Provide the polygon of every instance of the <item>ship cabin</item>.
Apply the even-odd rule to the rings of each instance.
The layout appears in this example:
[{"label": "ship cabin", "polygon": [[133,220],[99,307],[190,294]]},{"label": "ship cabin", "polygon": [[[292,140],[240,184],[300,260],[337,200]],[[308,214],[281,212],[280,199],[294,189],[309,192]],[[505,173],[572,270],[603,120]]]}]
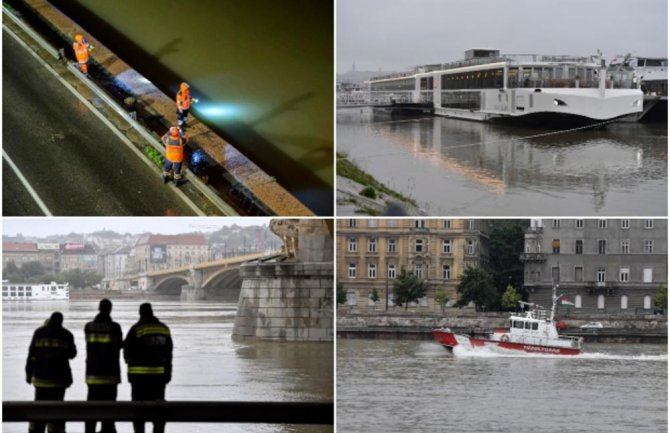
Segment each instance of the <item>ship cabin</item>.
[{"label": "ship cabin", "polygon": [[528,312],[526,316],[511,316],[509,320],[509,333],[512,335],[520,335],[555,338],[558,338],[557,330],[549,320],[547,316],[547,311],[538,309]]},{"label": "ship cabin", "polygon": [[69,297],[69,289],[68,284],[59,284],[55,282],[51,282],[50,284],[11,284],[10,282],[3,280],[2,291],[2,299],[9,300],[53,299],[65,299]]}]

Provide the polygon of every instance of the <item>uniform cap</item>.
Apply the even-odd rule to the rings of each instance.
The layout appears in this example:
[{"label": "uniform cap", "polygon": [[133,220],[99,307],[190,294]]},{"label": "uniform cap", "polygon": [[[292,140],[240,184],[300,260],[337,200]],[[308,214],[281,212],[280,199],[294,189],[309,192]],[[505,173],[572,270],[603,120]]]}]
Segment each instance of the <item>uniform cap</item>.
[{"label": "uniform cap", "polygon": [[179,128],[174,126],[172,127],[171,127],[169,131],[171,136],[178,136],[180,135]]}]

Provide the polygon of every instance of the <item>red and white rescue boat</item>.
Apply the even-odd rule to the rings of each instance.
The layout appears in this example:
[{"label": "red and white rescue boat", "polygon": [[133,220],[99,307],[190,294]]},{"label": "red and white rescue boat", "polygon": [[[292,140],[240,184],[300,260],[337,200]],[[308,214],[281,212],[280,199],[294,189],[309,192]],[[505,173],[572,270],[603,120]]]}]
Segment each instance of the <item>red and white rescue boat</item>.
[{"label": "red and white rescue boat", "polygon": [[559,336],[554,319],[554,308],[557,300],[561,299],[561,296],[555,296],[555,288],[553,296],[554,301],[549,316],[544,308],[536,304],[524,302],[519,302],[530,307],[525,316],[512,315],[509,320],[509,329],[498,329],[491,333],[483,335],[470,335],[453,333],[449,328],[437,328],[432,331],[433,338],[445,347],[450,350],[457,346],[476,347],[492,346],[512,350],[534,353],[560,355],[578,355],[582,353],[583,338],[579,337],[571,337]]}]

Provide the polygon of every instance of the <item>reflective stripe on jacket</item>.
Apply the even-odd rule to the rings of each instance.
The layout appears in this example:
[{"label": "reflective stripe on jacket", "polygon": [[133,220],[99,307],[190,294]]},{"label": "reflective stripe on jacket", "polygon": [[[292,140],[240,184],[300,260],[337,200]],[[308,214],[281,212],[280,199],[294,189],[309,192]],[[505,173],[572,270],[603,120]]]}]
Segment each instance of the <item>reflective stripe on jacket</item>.
[{"label": "reflective stripe on jacket", "polygon": [[96,316],[94,321],[87,323],[84,330],[87,344],[86,373],[86,383],[90,385],[117,384],[121,382],[120,371],[120,353],[123,342],[123,337],[121,328],[117,323],[113,321],[109,315],[100,313]]},{"label": "reflective stripe on jacket", "polygon": [[48,323],[35,331],[31,342],[25,368],[26,376],[36,388],[65,388],[70,386],[73,382],[69,359],[73,359],[77,353],[73,335],[60,325],[50,325]]},{"label": "reflective stripe on jacket", "polygon": [[89,59],[88,44],[84,42],[84,43],[73,42],[73,47],[75,54],[75,55],[79,63],[86,63]]},{"label": "reflective stripe on jacket", "polygon": [[175,163],[179,163],[183,162],[184,156],[184,145],[185,141],[181,137],[175,138],[168,133],[163,136],[162,140],[166,147],[166,159],[171,162]]},{"label": "reflective stripe on jacket", "polygon": [[191,104],[191,98],[189,90],[185,91],[179,90],[176,97],[177,107],[181,110],[185,110],[190,108]]},{"label": "reflective stripe on jacket", "polygon": [[172,367],[172,355],[173,345],[169,328],[154,317],[140,319],[129,331],[124,342],[124,357],[128,365],[128,378],[131,383],[145,379],[156,380],[162,380],[166,383],[170,382]]}]

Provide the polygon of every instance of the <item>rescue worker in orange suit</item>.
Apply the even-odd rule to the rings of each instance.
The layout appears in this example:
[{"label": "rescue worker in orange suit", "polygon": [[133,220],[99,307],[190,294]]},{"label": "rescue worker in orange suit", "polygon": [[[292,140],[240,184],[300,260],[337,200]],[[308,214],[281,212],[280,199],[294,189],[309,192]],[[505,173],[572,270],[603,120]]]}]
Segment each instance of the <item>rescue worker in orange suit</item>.
[{"label": "rescue worker in orange suit", "polygon": [[190,108],[192,103],[197,103],[198,99],[191,97],[189,89],[190,86],[186,83],[182,82],[179,90],[176,96],[177,112],[177,121],[179,129],[183,131],[186,126],[186,119],[189,113]]},{"label": "rescue worker in orange suit", "polygon": [[[35,401],[50,400],[63,401],[66,389],[73,383],[69,360],[75,358],[77,351],[72,333],[63,327],[63,315],[59,312],[54,312],[48,321],[34,332],[30,346],[25,370],[27,382],[35,387]],[[65,433],[65,422],[50,422],[48,426],[50,433]],[[31,422],[29,426],[29,433],[43,433],[45,429],[45,422]]]},{"label": "rescue worker in orange suit", "polygon": [[[132,401],[148,401],[165,400],[165,387],[171,381],[172,365],[172,355],[173,345],[169,328],[155,317],[150,303],[143,303],[139,309],[140,319],[129,331],[124,342],[124,357],[128,367],[128,379],[132,387]],[[165,422],[153,421],[153,433],[164,433]],[[135,433],[144,433],[144,422],[133,422]]]},{"label": "rescue worker in orange suit", "polygon": [[73,44],[73,49],[81,71],[84,75],[88,75],[88,70],[87,65],[89,58],[89,50],[94,49],[85,40],[81,34],[75,34],[75,41]]},{"label": "rescue worker in orange suit", "polygon": [[166,156],[163,174],[163,180],[166,184],[170,178],[170,171],[172,171],[174,176],[175,184],[178,188],[180,186],[182,177],[181,172],[182,165],[184,158],[184,147],[188,141],[187,137],[181,134],[179,128],[175,127],[171,127],[167,133],[161,138],[166,147]]},{"label": "rescue worker in orange suit", "polygon": [[[86,382],[88,386],[88,401],[98,401],[102,400],[115,401],[117,397],[117,387],[120,382],[120,353],[123,342],[123,337],[120,325],[111,319],[112,303],[107,299],[102,299],[99,304],[99,313],[92,321],[87,323],[84,329],[87,347],[86,370]],[[101,433],[116,433],[114,421],[103,421]],[[85,433],[95,433],[96,421],[86,421],[85,426]]]}]

